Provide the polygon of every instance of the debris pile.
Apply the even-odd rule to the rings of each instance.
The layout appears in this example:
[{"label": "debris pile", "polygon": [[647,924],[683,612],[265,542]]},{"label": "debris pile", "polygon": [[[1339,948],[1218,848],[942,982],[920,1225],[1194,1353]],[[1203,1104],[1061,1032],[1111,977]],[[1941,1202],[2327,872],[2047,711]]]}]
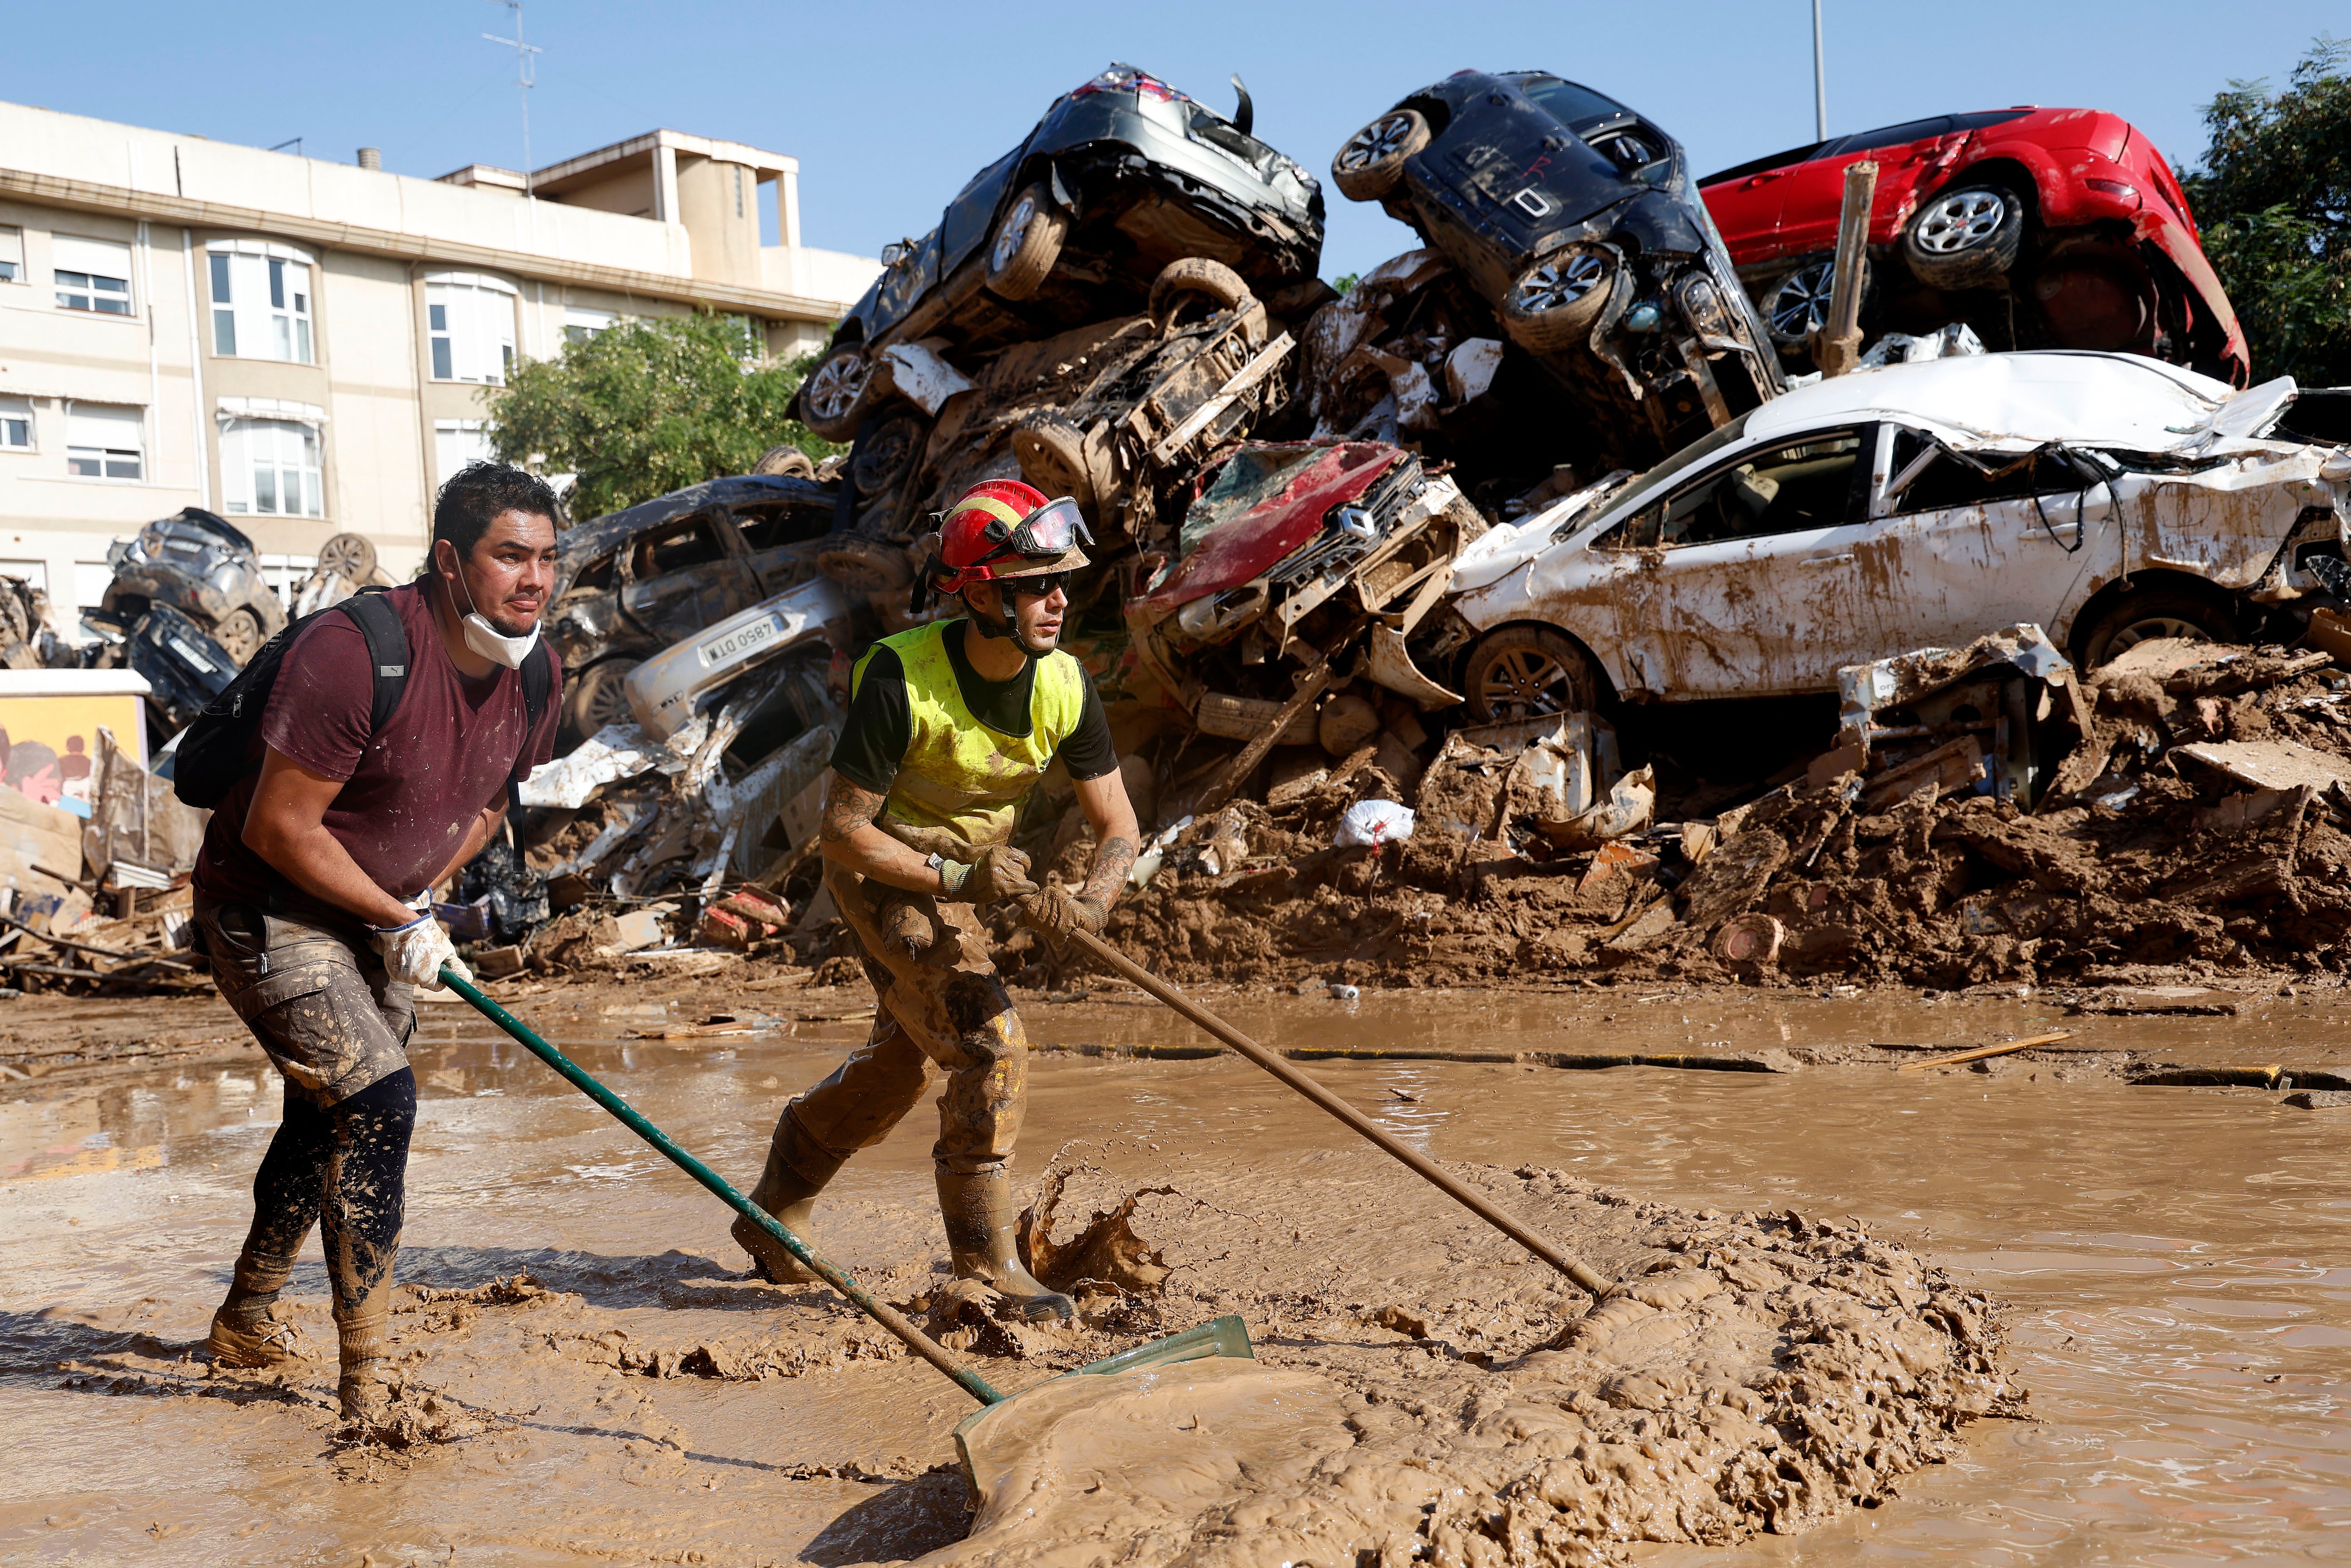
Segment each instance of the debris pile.
[{"label": "debris pile", "polygon": [[[1415,986],[1624,973],[1778,984],[1825,976],[1951,988],[1986,982],[2105,984],[2164,971],[2351,968],[2351,899],[2341,893],[2351,846],[2351,680],[2328,653],[2163,640],[2139,643],[2081,684],[2036,628],[2016,628],[1970,645],[1849,669],[1844,736],[1808,768],[1712,818],[1664,821],[1653,770],[1619,773],[1607,725],[1589,715],[1453,731],[1416,780],[1378,764],[1370,747],[1335,768],[1309,770],[1163,835],[1136,868],[1141,888],[1113,915],[1113,938],[1176,977],[1267,981],[1311,977]],[[1409,837],[1348,848],[1335,842],[1347,809],[1376,799],[1412,806]]]}]

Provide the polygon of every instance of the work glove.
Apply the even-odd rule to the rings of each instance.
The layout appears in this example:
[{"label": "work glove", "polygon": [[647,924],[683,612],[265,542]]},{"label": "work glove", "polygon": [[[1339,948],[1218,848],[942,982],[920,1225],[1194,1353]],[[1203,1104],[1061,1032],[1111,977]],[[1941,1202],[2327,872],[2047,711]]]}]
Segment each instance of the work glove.
[{"label": "work glove", "polygon": [[371,927],[372,945],[382,957],[392,980],[430,989],[442,989],[440,972],[444,963],[470,984],[474,977],[456,953],[444,928],[428,913],[393,927]]},{"label": "work glove", "polygon": [[983,850],[954,895],[979,905],[1037,892],[1037,884],[1028,876],[1030,863],[1029,855],[1008,845],[998,844]]},{"label": "work glove", "polygon": [[1081,930],[1092,936],[1100,936],[1106,926],[1108,912],[1105,903],[1073,893],[1056,881],[1024,900],[1021,912],[1026,922],[1047,936],[1058,951],[1072,931]]}]

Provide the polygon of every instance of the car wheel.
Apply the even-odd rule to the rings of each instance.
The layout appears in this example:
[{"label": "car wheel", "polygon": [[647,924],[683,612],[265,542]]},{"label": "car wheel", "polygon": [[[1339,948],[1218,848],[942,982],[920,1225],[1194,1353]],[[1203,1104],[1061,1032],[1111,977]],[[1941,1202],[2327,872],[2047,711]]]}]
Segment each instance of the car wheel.
[{"label": "car wheel", "polygon": [[866,410],[873,368],[862,344],[846,344],[831,351],[810,372],[799,393],[802,419],[811,432],[827,441],[847,442],[854,439]]},{"label": "car wheel", "polygon": [[1021,192],[999,221],[991,240],[987,263],[988,288],[1004,298],[1017,300],[1029,298],[1046,280],[1061,253],[1069,225],[1068,216],[1052,199],[1047,187],[1040,183]]},{"label": "car wheel", "polygon": [[1379,117],[1353,135],[1335,155],[1332,168],[1333,181],[1343,195],[1356,202],[1377,202],[1390,193],[1400,182],[1406,160],[1428,145],[1432,133],[1426,117],[1416,110],[1400,108]]},{"label": "car wheel", "polygon": [[816,465],[804,450],[794,444],[785,444],[768,448],[752,465],[750,473],[757,476],[783,476],[815,479]]},{"label": "car wheel", "polygon": [[212,629],[213,638],[239,667],[246,665],[266,641],[267,635],[256,612],[249,607],[241,607],[232,612]]},{"label": "car wheel", "polygon": [[1082,511],[1092,513],[1098,498],[1085,454],[1083,431],[1068,418],[1050,411],[1028,414],[1012,432],[1012,447],[1025,481],[1050,497],[1067,497],[1075,501]]},{"label": "car wheel", "polygon": [[1801,266],[1784,276],[1766,294],[1761,305],[1773,344],[1789,351],[1801,351],[1807,348],[1808,334],[1825,324],[1831,298],[1834,274],[1834,259],[1823,259]]},{"label": "car wheel", "polygon": [[827,577],[855,593],[869,594],[904,588],[913,580],[914,565],[905,549],[898,545],[862,535],[844,533],[830,537],[814,557],[819,570]]},{"label": "car wheel", "polygon": [[881,423],[872,432],[858,439],[850,461],[850,476],[858,496],[870,498],[895,486],[913,471],[928,437],[928,423],[914,413],[902,413]]},{"label": "car wheel", "polygon": [[1255,302],[1255,296],[1245,280],[1232,268],[1216,260],[1189,256],[1168,264],[1155,277],[1149,294],[1148,308],[1156,327],[1163,335],[1174,327],[1187,305],[1205,303],[1210,311],[1243,308]]},{"label": "car wheel", "polygon": [[1611,253],[1596,248],[1573,247],[1556,252],[1523,270],[1506,293],[1501,312],[1507,330],[1525,349],[1538,354],[1559,353],[1582,346],[1608,302],[1617,271]]},{"label": "car wheel", "polygon": [[2078,639],[2078,664],[2085,670],[2097,668],[2138,643],[2163,638],[2179,638],[2195,642],[2229,642],[2240,634],[2235,617],[2219,600],[2180,589],[2159,588],[2126,594],[2098,617]]},{"label": "car wheel", "polygon": [[563,748],[575,747],[609,725],[633,723],[633,715],[625,694],[625,681],[643,661],[618,655],[592,664],[574,675],[567,674],[563,697]]},{"label": "car wheel", "polygon": [[1994,287],[2002,281],[2020,252],[2024,225],[2024,204],[2015,193],[1999,184],[1977,184],[1943,191],[1922,204],[1904,231],[1904,260],[1919,281],[1938,289],[1953,290]]},{"label": "car wheel", "polygon": [[1463,681],[1469,714],[1477,723],[1498,722],[1597,708],[1604,685],[1590,657],[1563,634],[1540,626],[1510,626],[1489,634],[1473,647],[1464,665]]},{"label": "car wheel", "polygon": [[342,532],[331,537],[320,546],[315,559],[315,569],[338,574],[356,585],[367,584],[372,580],[378,567],[378,557],[374,545],[362,535],[353,532]]}]

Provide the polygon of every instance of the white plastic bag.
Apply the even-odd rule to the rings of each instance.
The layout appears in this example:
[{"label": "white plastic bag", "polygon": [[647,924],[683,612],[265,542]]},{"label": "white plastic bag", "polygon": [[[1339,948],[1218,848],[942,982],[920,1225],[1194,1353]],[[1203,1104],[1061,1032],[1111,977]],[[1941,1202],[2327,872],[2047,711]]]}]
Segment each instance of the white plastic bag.
[{"label": "white plastic bag", "polygon": [[1392,841],[1404,841],[1412,836],[1416,813],[1412,810],[1392,800],[1371,799],[1357,802],[1344,812],[1334,836],[1334,847],[1376,846]]}]

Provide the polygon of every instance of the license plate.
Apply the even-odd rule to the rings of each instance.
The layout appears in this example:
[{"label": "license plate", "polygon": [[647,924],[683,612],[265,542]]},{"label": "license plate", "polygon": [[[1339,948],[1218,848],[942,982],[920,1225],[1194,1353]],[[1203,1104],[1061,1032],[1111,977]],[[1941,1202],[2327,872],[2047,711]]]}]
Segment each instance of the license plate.
[{"label": "license plate", "polygon": [[786,629],[785,618],[779,614],[772,615],[723,634],[699,645],[698,657],[706,667],[714,667],[732,661],[783,636]]}]

